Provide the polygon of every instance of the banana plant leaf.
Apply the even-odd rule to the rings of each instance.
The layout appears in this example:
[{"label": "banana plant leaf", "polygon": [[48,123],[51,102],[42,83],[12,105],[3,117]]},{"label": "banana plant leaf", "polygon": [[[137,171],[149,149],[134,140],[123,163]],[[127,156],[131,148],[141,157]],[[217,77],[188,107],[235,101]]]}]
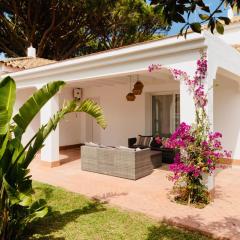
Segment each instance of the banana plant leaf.
[{"label": "banana plant leaf", "polygon": [[13,109],[16,97],[16,85],[13,79],[9,77],[5,77],[0,83],[0,136],[3,135],[4,135],[8,132],[10,124],[11,116],[12,118]]},{"label": "banana plant leaf", "polygon": [[22,159],[21,164],[20,162],[18,163],[23,165],[23,167],[27,167],[30,163],[34,157],[37,152],[44,146],[43,144],[45,140],[51,132],[52,131],[56,128],[60,120],[63,119],[66,114],[73,112],[84,112],[90,115],[95,118],[97,122],[102,128],[106,128],[106,122],[101,108],[98,104],[93,101],[89,99],[87,99],[79,103],[78,101],[71,101],[67,102],[63,108],[56,113],[49,121],[46,125],[41,127],[36,135],[36,139],[32,139],[33,143],[33,144],[29,146],[25,159]]},{"label": "banana plant leaf", "polygon": [[3,182],[4,188],[5,188],[8,195],[9,200],[11,205],[18,204],[22,206],[30,206],[32,203],[32,196],[30,194],[28,195],[18,191],[18,190],[10,185],[5,178],[4,176],[3,178]]},{"label": "banana plant leaf", "polygon": [[[31,176],[29,171],[28,166],[35,156],[38,151],[44,146],[44,142],[50,133],[55,130],[58,124],[68,113],[75,112],[84,112],[95,118],[97,122],[102,128],[106,128],[106,122],[101,107],[92,100],[78,101],[69,101],[49,120],[47,124],[42,126],[24,147],[21,140],[23,134],[33,119],[47,102],[51,98],[63,87],[64,83],[61,81],[50,83],[39,90],[20,108],[19,113],[12,118],[13,108],[16,98],[16,84],[12,78],[6,77],[0,84],[0,174],[0,218],[3,216],[0,222],[0,239],[21,239],[21,235],[27,224],[38,218],[44,217],[48,211],[46,204],[43,200],[34,201]],[[10,123],[13,118],[14,123]]]},{"label": "banana plant leaf", "polygon": [[21,138],[22,134],[26,131],[26,129],[33,119],[41,109],[48,101],[50,99],[66,84],[62,81],[56,81],[47,84],[33,94],[23,105],[19,110],[19,114],[18,112],[13,118],[14,121],[17,125],[14,131],[16,137]]}]

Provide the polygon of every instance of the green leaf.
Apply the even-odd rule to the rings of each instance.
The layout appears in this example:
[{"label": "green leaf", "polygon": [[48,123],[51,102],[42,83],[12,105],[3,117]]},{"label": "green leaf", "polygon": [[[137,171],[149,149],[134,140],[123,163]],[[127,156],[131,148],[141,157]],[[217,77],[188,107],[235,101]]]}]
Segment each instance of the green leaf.
[{"label": "green leaf", "polygon": [[3,179],[3,184],[7,193],[9,200],[11,204],[12,205],[19,204],[17,205],[26,206],[30,206],[32,203],[32,199],[31,194],[29,195],[25,194],[20,192],[9,184],[5,178],[4,176]]},{"label": "green leaf", "polygon": [[5,152],[9,138],[9,132],[6,132],[8,133],[4,136],[3,140],[4,141],[0,143],[1,144],[0,153],[0,162]]},{"label": "green leaf", "polygon": [[196,22],[191,24],[190,25],[190,26],[192,30],[193,31],[199,33],[201,33],[201,24]]},{"label": "green leaf", "polygon": [[38,199],[37,201],[33,202],[30,208],[30,213],[34,213],[34,212],[39,210],[40,209],[44,208],[45,207],[47,203],[45,199]]},{"label": "green leaf", "polygon": [[19,196],[20,200],[19,205],[25,207],[29,207],[32,203],[32,199],[31,195],[29,196],[22,193],[21,192]]},{"label": "green leaf", "polygon": [[41,109],[48,101],[50,99],[63,87],[65,83],[62,81],[56,81],[47,84],[36,92],[27,100],[19,110],[19,113],[15,115],[13,119],[17,125],[17,126],[14,131],[16,136],[20,138],[25,131],[28,126],[33,119]]},{"label": "green leaf", "polygon": [[228,17],[219,17],[220,20],[223,20],[226,25],[229,25],[231,21]]},{"label": "green leaf", "polygon": [[44,207],[40,207],[39,209],[32,213],[33,214],[28,215],[27,219],[27,223],[28,221],[29,223],[39,218],[42,218],[47,215],[48,211],[48,209],[45,205]]},{"label": "green leaf", "polygon": [[184,23],[186,22],[183,16],[182,15],[177,13],[177,14],[173,16],[173,21],[177,22]]},{"label": "green leaf", "polygon": [[215,25],[215,21],[212,19],[211,18],[208,24],[208,28],[210,28],[212,34],[213,32],[214,34]]},{"label": "green leaf", "polygon": [[13,205],[19,203],[20,201],[20,199],[19,199],[17,191],[12,187],[10,185],[5,178],[4,176],[3,179],[3,184],[7,193],[9,199],[11,204]]},{"label": "green leaf", "polygon": [[236,4],[235,3],[232,7],[233,13],[238,14],[239,14],[239,6]]},{"label": "green leaf", "polygon": [[29,208],[29,213],[24,219],[23,217],[21,221],[21,225],[22,225],[26,226],[29,222],[30,223],[39,218],[42,218],[47,215],[48,211],[48,207],[46,205],[46,201],[42,199],[38,199],[40,200],[33,202],[31,206]]},{"label": "green leaf", "polygon": [[205,14],[199,14],[199,17],[203,20],[208,20],[209,19],[209,15]]},{"label": "green leaf", "polygon": [[224,28],[223,24],[219,21],[216,21],[216,29],[219,34],[223,34],[224,32]]},{"label": "green leaf", "polygon": [[205,6],[200,9],[204,11],[210,13],[210,8],[209,7],[205,5]]},{"label": "green leaf", "polygon": [[73,109],[73,112],[84,112],[88,114],[94,118],[95,118],[98,124],[104,129],[108,126],[107,125],[103,112],[102,108],[96,103],[92,100],[91,99],[87,99],[80,103],[80,105],[76,104],[76,102],[72,102],[75,104],[75,109]]},{"label": "green leaf", "polygon": [[8,131],[10,123],[11,117],[12,117],[13,109],[16,97],[16,85],[14,81],[11,77],[5,77],[0,83],[0,135],[5,135]]}]

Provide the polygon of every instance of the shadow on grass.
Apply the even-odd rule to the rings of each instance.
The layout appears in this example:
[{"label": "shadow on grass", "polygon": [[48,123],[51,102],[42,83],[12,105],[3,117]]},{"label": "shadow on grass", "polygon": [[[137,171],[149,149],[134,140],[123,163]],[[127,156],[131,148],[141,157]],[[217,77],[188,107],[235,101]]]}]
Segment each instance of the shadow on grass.
[{"label": "shadow on grass", "polygon": [[[102,211],[105,211],[106,209],[103,204],[100,201],[96,200],[87,204],[87,205],[80,209],[76,209],[72,211],[61,213],[58,211],[54,211],[53,212],[51,208],[49,208],[49,212],[47,216],[42,219],[40,219],[36,221],[30,225],[26,232],[25,238],[23,239],[33,240],[37,240],[35,239],[42,240],[52,239],[55,240],[64,240],[67,238],[61,237],[56,237],[55,238],[54,233],[64,228],[64,226],[68,224],[69,223],[74,222],[80,215],[84,215]],[[48,194],[52,193],[51,192],[50,190]],[[36,235],[33,237],[31,236]]]},{"label": "shadow on grass", "polygon": [[173,227],[163,223],[159,226],[152,226],[148,228],[148,235],[146,239],[144,240],[164,240],[162,239],[171,240],[206,240],[211,239],[198,233],[190,232],[186,232],[186,230],[181,230],[183,229]]},{"label": "shadow on grass", "polygon": [[96,195],[92,197],[92,200],[96,201],[100,201],[100,202],[105,204],[109,203],[109,200],[113,198],[118,198],[116,197],[125,196],[129,194],[126,192],[119,192],[121,193],[113,192],[106,192],[108,193],[104,193],[100,195]]}]

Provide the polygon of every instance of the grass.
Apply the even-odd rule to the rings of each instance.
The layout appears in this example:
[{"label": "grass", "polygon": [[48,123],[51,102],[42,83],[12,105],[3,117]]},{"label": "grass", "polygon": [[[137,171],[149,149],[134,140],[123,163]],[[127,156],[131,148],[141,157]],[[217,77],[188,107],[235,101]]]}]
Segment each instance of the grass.
[{"label": "grass", "polygon": [[49,214],[43,219],[41,219],[31,225],[28,230],[28,235],[23,239],[33,240],[37,239],[44,240],[50,239],[61,240],[114,240],[204,240],[211,239],[196,232],[190,232],[164,224],[160,224],[144,215],[125,211],[94,201],[88,199],[81,195],[65,191],[63,189],[40,183],[34,182],[34,186],[37,197],[45,198],[47,200],[49,208]]}]

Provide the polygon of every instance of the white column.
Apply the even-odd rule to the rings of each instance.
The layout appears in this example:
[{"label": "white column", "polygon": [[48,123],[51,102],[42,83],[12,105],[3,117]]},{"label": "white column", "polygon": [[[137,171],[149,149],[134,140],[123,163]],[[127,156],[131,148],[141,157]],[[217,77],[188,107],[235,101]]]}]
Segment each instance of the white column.
[{"label": "white column", "polygon": [[[180,118],[181,122],[187,122],[185,123],[190,124],[194,123],[195,119],[195,108],[194,104],[193,95],[192,93],[190,94],[186,85],[184,81],[181,81],[180,86]],[[207,96],[208,100],[208,103],[206,107],[206,111],[211,125],[210,124],[210,129],[213,130],[213,89],[214,79],[216,76],[216,67],[213,63],[209,62],[208,63],[208,74],[206,79],[205,80],[204,84],[205,90],[208,94]],[[212,200],[213,198],[215,186],[215,173],[211,174],[213,175],[205,175],[203,181],[207,188],[210,194]],[[196,69],[196,63],[192,65],[192,68],[187,67],[185,68],[190,70],[189,71],[185,70],[192,78]]]},{"label": "white column", "polygon": [[[181,80],[180,85],[180,122],[184,122],[190,125],[195,122],[195,108],[194,104],[193,97],[192,93],[190,93],[188,87],[184,81],[185,80]],[[196,60],[186,63],[183,63],[185,64],[178,69],[180,69],[186,72],[189,76],[193,77],[196,70]]]},{"label": "white column", "polygon": [[184,122],[190,125],[193,123],[194,123],[195,117],[195,110],[193,98],[193,95],[189,93],[188,88],[183,80],[180,83],[180,122]]},{"label": "white column", "polygon": [[[191,92],[190,94],[188,88],[183,80],[180,83],[180,121],[183,122],[187,122],[185,123],[190,124],[194,123],[195,119],[195,108],[194,104],[193,95]],[[209,62],[208,63],[208,74],[206,79],[205,80],[204,85],[206,93],[208,93],[208,103],[206,107],[206,111],[211,125],[210,124],[211,131],[213,128],[213,88],[214,80],[216,76],[216,67],[213,63]],[[187,64],[184,69],[191,77],[193,77],[196,70],[196,62],[193,62],[190,68]]]},{"label": "white column", "polygon": [[[208,94],[207,96],[208,102],[206,107],[206,111],[209,119],[210,125],[210,131],[213,131],[214,129],[214,112],[213,114],[214,106],[214,101],[213,97],[214,87],[214,81],[216,77],[217,66],[215,65],[214,61],[212,61],[210,56],[208,56],[208,70],[207,77],[204,84],[206,90]],[[214,198],[215,190],[215,170],[212,174],[212,175],[207,176],[205,184],[210,194],[210,196],[211,202]]]},{"label": "white column", "polygon": [[206,107],[206,111],[209,119],[210,125],[210,130],[213,131],[214,129],[214,111],[213,113],[214,107],[214,101],[213,97],[214,89],[214,82],[216,75],[216,71],[211,71],[211,68],[209,67],[208,75],[206,79],[205,86],[205,88],[208,94],[207,95],[208,103]]},{"label": "white column", "polygon": [[[58,126],[55,130],[50,133],[46,140],[44,144],[44,146],[41,150],[41,160],[50,163],[51,166],[55,166],[59,165],[59,128]],[[41,110],[40,113],[40,120],[41,126],[47,123],[52,116],[59,110],[59,95],[57,94],[49,100]]]}]

